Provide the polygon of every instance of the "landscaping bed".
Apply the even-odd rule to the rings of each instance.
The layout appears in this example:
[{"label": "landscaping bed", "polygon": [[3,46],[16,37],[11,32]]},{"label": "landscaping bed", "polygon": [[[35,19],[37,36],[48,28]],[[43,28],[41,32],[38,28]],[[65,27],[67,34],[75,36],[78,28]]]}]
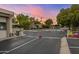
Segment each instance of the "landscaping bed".
[{"label": "landscaping bed", "polygon": [[70,38],[70,37],[73,38],[79,38],[79,31],[72,31],[68,30],[67,33],[67,37]]}]

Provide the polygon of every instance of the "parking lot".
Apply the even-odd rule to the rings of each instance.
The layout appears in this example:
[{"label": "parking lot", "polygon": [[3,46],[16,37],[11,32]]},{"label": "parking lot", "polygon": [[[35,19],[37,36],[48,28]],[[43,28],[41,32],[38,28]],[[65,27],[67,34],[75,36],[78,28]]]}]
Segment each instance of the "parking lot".
[{"label": "parking lot", "polygon": [[0,53],[11,54],[59,54],[60,53],[60,49],[61,39],[64,35],[65,37],[65,32],[63,32],[59,30],[60,31],[56,30],[51,30],[53,31],[49,30],[42,30],[44,31],[38,30],[40,31],[27,31],[23,32],[26,34],[24,36],[20,37],[18,37],[11,39],[0,42]]}]

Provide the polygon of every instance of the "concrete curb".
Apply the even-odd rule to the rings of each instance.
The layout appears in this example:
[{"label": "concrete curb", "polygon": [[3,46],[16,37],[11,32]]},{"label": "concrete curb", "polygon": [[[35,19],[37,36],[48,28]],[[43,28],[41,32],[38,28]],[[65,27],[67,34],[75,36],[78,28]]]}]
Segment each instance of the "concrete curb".
[{"label": "concrete curb", "polygon": [[72,37],[74,38],[70,37],[67,37],[67,39],[79,39],[79,38],[76,38]]},{"label": "concrete curb", "polygon": [[61,43],[60,54],[70,54],[70,50],[68,45],[66,37],[64,37],[61,39]]},{"label": "concrete curb", "polygon": [[18,37],[20,36],[14,36],[12,37],[0,38],[0,41],[9,40],[9,39]]},{"label": "concrete curb", "polygon": [[[20,36],[14,36],[12,37],[0,38],[0,42],[6,40],[8,40],[13,38],[22,37]],[[23,34],[23,36],[24,36],[24,35]]]}]

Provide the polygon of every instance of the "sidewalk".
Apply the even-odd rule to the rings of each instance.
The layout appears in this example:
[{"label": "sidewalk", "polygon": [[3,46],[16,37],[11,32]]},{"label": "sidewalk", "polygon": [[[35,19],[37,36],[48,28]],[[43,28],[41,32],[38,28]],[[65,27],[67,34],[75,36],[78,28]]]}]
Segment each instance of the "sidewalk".
[{"label": "sidewalk", "polygon": [[73,38],[71,39],[75,38],[73,39],[79,39],[79,32],[75,32],[75,33],[69,30],[67,32],[67,38]]},{"label": "sidewalk", "polygon": [[66,37],[64,37],[61,39],[61,43],[60,54],[70,54],[70,50],[68,44]]}]

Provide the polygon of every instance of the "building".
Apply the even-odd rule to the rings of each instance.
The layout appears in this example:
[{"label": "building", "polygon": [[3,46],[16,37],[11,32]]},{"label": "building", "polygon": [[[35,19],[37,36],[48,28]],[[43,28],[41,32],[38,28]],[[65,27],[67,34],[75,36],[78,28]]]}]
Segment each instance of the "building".
[{"label": "building", "polygon": [[12,36],[12,20],[14,16],[14,12],[10,11],[0,8],[0,38],[3,38]]}]

